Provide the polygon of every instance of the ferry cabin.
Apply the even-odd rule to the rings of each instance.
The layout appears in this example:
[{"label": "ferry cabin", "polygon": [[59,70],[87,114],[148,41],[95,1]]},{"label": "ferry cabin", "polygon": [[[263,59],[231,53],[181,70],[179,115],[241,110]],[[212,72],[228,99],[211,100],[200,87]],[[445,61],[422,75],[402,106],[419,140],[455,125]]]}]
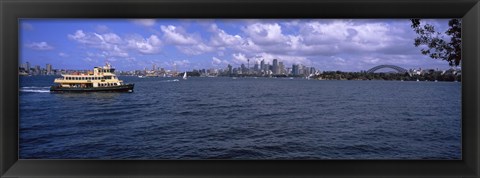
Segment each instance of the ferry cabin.
[{"label": "ferry cabin", "polygon": [[107,87],[111,87],[123,85],[123,81],[119,80],[114,73],[115,69],[112,68],[108,65],[102,68],[98,67],[94,68],[93,72],[89,71],[87,74],[67,75],[62,75],[63,78],[59,78],[55,79],[55,83],[60,83],[61,87],[68,88],[88,88]]}]

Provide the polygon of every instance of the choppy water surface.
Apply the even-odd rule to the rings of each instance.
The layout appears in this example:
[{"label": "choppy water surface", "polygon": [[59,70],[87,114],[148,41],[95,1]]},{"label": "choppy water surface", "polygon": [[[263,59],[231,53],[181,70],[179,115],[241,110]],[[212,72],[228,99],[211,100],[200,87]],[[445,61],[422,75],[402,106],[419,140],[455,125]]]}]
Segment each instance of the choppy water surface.
[{"label": "choppy water surface", "polygon": [[131,93],[74,93],[52,94],[48,92],[48,87],[53,84],[54,76],[20,77],[20,159],[27,159],[231,159],[461,159],[461,84],[452,82],[351,81],[320,81],[300,79],[262,78],[192,78],[177,81],[172,78],[152,78],[120,77],[127,82],[135,83],[135,91]]}]

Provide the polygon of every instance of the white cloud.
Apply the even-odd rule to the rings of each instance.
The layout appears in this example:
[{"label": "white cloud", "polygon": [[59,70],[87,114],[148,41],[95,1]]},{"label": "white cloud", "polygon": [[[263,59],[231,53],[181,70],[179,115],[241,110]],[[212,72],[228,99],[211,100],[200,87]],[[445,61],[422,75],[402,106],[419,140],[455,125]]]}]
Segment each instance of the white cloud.
[{"label": "white cloud", "polygon": [[173,25],[170,25],[166,26],[161,26],[161,29],[163,33],[164,31],[163,38],[167,43],[175,45],[177,49],[181,51],[183,53],[189,55],[199,55],[208,52],[212,52],[215,48],[212,47],[204,43],[201,38],[200,35],[196,34],[190,34],[186,32],[183,28],[174,26]]},{"label": "white cloud", "polygon": [[247,56],[246,58],[245,54],[241,53],[236,53],[232,54],[233,63],[234,62],[238,64],[246,64],[248,61]]},{"label": "white cloud", "polygon": [[54,47],[50,45],[46,42],[33,42],[31,43],[25,45],[25,46],[32,49],[37,50],[43,50],[41,51],[48,50],[53,50],[54,48]]},{"label": "white cloud", "polygon": [[127,40],[127,42],[129,47],[135,49],[139,52],[145,54],[155,54],[159,52],[162,46],[162,43],[160,39],[155,35],[151,35],[150,37],[145,39],[141,37],[135,37]]},{"label": "white cloud", "polygon": [[262,45],[272,45],[285,42],[285,37],[282,33],[281,27],[279,24],[275,23],[255,23],[250,25],[249,25],[243,29],[243,30],[254,43]]},{"label": "white cloud", "polygon": [[132,35],[125,38],[125,39],[114,33],[103,33],[105,34],[91,33],[92,32],[87,33],[82,30],[78,30],[73,34],[69,34],[68,38],[77,42],[87,47],[101,50],[101,55],[96,55],[97,57],[102,56],[107,58],[118,57],[126,59],[132,55],[128,54],[133,51],[143,54],[156,54],[161,51],[162,43],[158,36],[152,34],[149,38],[145,38],[139,35]]},{"label": "white cloud", "polygon": [[171,25],[167,26],[163,26],[162,24],[161,29],[164,34],[163,37],[167,42],[177,45],[194,45],[199,43],[198,38],[198,36],[191,35],[186,33],[184,29],[182,28]]},{"label": "white cloud", "polygon": [[228,64],[230,63],[226,60],[223,60],[218,58],[214,56],[213,58],[212,56],[212,65],[216,65],[217,66],[221,64]]},{"label": "white cloud", "polygon": [[196,45],[177,46],[177,50],[178,49],[185,54],[190,55],[199,55],[207,52],[211,52],[215,49],[214,48],[207,45],[203,43],[200,43]]},{"label": "white cloud", "polygon": [[243,41],[242,37],[238,35],[231,35],[227,33],[223,30],[218,28],[219,27],[215,24],[212,24],[210,27],[209,31],[213,34],[212,35],[210,39],[210,44],[214,46],[225,46],[240,45]]},{"label": "white cloud", "polygon": [[132,20],[135,24],[147,27],[150,27],[155,25],[156,21],[155,19],[136,19]]}]

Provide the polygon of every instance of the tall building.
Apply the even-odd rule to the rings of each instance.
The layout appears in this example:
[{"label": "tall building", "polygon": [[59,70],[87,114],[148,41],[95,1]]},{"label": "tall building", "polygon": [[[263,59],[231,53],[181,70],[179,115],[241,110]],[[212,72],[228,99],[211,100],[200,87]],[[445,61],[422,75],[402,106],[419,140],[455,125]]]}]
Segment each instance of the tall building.
[{"label": "tall building", "polygon": [[26,67],[25,71],[28,73],[30,73],[30,67],[31,67],[29,62],[26,62]]},{"label": "tall building", "polygon": [[259,71],[259,65],[257,61],[254,66],[254,71],[257,72]]},{"label": "tall building", "polygon": [[273,60],[272,69],[272,73],[274,74],[278,74],[279,73],[278,70],[278,60],[276,59]]},{"label": "tall building", "polygon": [[233,74],[232,67],[229,63],[227,67],[228,67],[228,73],[229,75]]},{"label": "tall building", "polygon": [[265,68],[265,63],[263,59],[262,60],[260,64],[260,70],[264,70]]},{"label": "tall building", "polygon": [[285,67],[283,63],[284,62],[279,62],[279,67],[278,71],[279,69],[278,74],[285,74]]},{"label": "tall building", "polygon": [[46,70],[47,74],[46,72],[47,75],[52,75],[53,74],[52,71],[52,65],[50,64],[46,64],[46,68],[47,72]]},{"label": "tall building", "polygon": [[243,64],[241,64],[241,70],[242,74],[246,74],[247,73],[247,69],[245,65]]},{"label": "tall building", "polygon": [[36,75],[40,75],[41,73],[41,69],[39,65],[36,65],[35,68],[35,73]]},{"label": "tall building", "polygon": [[294,76],[299,75],[299,65],[297,64],[293,64],[292,67],[292,73]]}]

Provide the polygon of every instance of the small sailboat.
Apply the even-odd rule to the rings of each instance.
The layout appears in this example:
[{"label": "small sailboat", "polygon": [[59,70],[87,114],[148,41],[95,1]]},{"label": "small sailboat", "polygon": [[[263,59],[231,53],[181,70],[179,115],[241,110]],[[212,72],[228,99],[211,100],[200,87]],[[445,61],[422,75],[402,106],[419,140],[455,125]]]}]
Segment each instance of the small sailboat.
[{"label": "small sailboat", "polygon": [[187,78],[187,73],[185,72],[183,76],[183,79],[186,80]]}]

